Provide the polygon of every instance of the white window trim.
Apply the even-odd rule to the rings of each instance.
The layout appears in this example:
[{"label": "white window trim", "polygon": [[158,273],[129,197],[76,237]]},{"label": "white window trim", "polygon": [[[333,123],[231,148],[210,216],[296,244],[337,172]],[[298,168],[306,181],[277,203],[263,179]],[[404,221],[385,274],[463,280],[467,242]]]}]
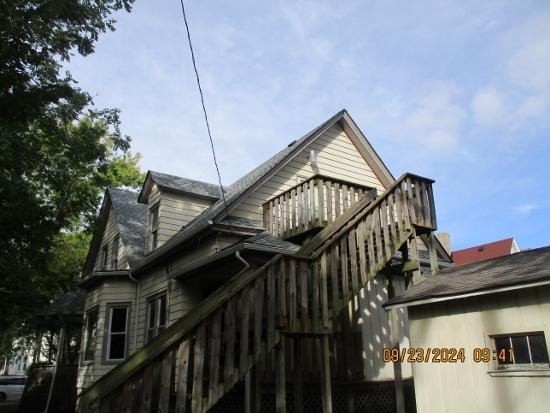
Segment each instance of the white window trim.
[{"label": "white window trim", "polygon": [[[103,356],[103,364],[118,363],[123,361],[128,357],[129,341],[129,327],[130,313],[131,303],[108,303],[106,309],[107,327],[105,331],[105,341]],[[109,358],[111,340],[111,336],[112,314],[113,310],[118,308],[125,308],[126,310],[125,328],[124,333],[118,332],[114,334],[119,335],[125,334],[124,353],[124,357],[122,358],[113,359]]]}]

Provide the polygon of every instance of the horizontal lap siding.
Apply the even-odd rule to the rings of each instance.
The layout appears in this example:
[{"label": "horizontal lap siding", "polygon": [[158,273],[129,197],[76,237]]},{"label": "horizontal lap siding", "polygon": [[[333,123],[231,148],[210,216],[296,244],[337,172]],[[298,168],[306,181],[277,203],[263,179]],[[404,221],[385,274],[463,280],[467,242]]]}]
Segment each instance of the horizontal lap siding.
[{"label": "horizontal lap siding", "polygon": [[417,348],[438,347],[465,348],[465,363],[417,363],[413,364],[418,412],[482,412],[489,411],[510,413],[515,412],[547,412],[548,402],[549,377],[492,377],[488,373],[498,367],[496,361],[474,363],[473,358],[473,348],[494,348],[494,342],[490,335],[544,331],[547,348],[550,348],[550,293],[547,287],[537,287],[413,307],[409,308],[411,336],[411,345]]},{"label": "horizontal lap siding", "polygon": [[[109,214],[100,245],[100,247],[95,258],[94,271],[98,271],[102,269],[102,251],[104,246],[108,244],[108,268],[110,268],[112,254],[113,240],[119,233],[118,225],[115,218],[112,208],[109,210]],[[118,251],[118,263],[117,265],[118,269],[124,269],[129,268],[124,250],[123,242],[119,242]]]},{"label": "horizontal lap siding", "polygon": [[[380,192],[384,191],[384,187],[341,127],[335,125],[309,145],[299,154],[259,188],[244,199],[231,214],[262,222],[262,205],[269,199],[287,190],[297,184],[297,176],[307,178],[318,173],[324,175],[376,188]],[[315,150],[317,156],[318,168],[313,169],[309,163],[308,155],[311,149]]]},{"label": "horizontal lap siding", "polygon": [[[128,356],[133,348],[133,335],[135,320],[135,305],[134,305],[136,290],[135,284],[129,280],[125,279],[123,280],[111,280],[107,281],[87,294],[85,305],[86,311],[97,306],[99,307],[99,312],[94,360],[93,364],[86,365],[82,364],[79,368],[77,386],[79,388],[85,388],[112,369],[117,364],[103,364],[104,341],[106,325],[106,310],[108,304],[121,303],[130,303],[130,317],[128,327]],[[82,341],[81,355],[86,344]]]},{"label": "horizontal lap siding", "polygon": [[[363,342],[365,378],[370,381],[377,381],[392,380],[394,377],[393,364],[384,362],[382,356],[383,349],[391,347],[390,313],[383,309],[382,305],[388,298],[386,276],[380,275],[368,282],[367,287],[361,290],[359,294],[359,312],[357,322],[360,328]],[[398,313],[399,336],[400,348],[409,348],[407,312],[399,308]],[[395,293],[399,294],[405,290],[405,284],[402,276],[394,275],[393,279],[395,287]],[[402,363],[402,377],[411,377],[412,371],[409,363]]]},{"label": "horizontal lap siding", "polygon": [[[150,209],[158,204],[159,210],[158,246],[162,245],[178,232],[186,225],[200,214],[212,204],[212,201],[190,196],[173,193],[161,190],[154,184],[150,193],[148,203]],[[150,222],[146,228],[150,228]]]}]

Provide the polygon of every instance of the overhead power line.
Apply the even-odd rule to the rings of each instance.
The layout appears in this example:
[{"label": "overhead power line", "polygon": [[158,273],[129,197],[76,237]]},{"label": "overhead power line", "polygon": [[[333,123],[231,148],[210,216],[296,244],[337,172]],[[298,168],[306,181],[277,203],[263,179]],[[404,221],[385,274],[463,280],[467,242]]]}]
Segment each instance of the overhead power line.
[{"label": "overhead power line", "polygon": [[229,216],[229,212],[222,183],[220,170],[218,165],[212,136],[206,109],[204,97],[203,92],[201,86],[200,77],[197,68],[197,66],[191,39],[190,32],[183,0],[180,0],[182,12],[187,34],[188,42],[190,50],[193,66],[200,95],[201,103],[203,111],[205,121],[210,142],[214,163],[218,178],[218,180],[227,216]]}]

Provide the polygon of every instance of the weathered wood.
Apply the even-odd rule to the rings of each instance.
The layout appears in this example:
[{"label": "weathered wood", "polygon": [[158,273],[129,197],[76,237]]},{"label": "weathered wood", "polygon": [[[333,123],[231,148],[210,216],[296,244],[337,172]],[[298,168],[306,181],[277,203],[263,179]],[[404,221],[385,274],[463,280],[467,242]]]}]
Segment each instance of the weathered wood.
[{"label": "weathered wood", "polygon": [[212,406],[218,399],[218,394],[220,389],[219,382],[219,369],[221,361],[220,359],[221,337],[222,311],[217,311],[213,316],[210,339],[210,352],[209,356],[210,360],[209,375],[208,398],[208,406]]},{"label": "weathered wood", "polygon": [[331,384],[330,361],[329,338],[330,337],[326,336],[321,338],[322,344],[322,356],[321,373],[322,395],[323,413],[332,413],[332,388]]},{"label": "weathered wood", "polygon": [[340,306],[340,292],[341,290],[339,286],[339,260],[340,256],[339,253],[338,244],[334,244],[330,251],[330,258],[329,277],[331,281],[331,286],[332,308],[337,310]]},{"label": "weathered wood", "polygon": [[367,281],[368,277],[367,262],[366,254],[365,231],[365,225],[364,221],[360,221],[358,225],[356,233],[357,244],[359,255],[359,259],[360,279],[363,286]]},{"label": "weathered wood", "polygon": [[312,318],[312,326],[314,330],[318,330],[320,327],[320,281],[319,266],[315,261],[312,265],[313,269],[311,280],[312,286],[312,312],[311,310]]},{"label": "weathered wood", "polygon": [[254,292],[255,295],[254,300],[254,349],[255,361],[258,362],[263,352],[265,351],[262,340],[263,318],[264,312],[264,287],[265,277],[260,277],[255,281]]},{"label": "weathered wood", "polygon": [[348,186],[346,185],[342,185],[343,199],[343,211],[346,211],[349,207],[349,199]]},{"label": "weathered wood", "polygon": [[358,275],[357,255],[356,240],[356,233],[355,228],[349,232],[348,237],[348,245],[349,249],[348,252],[350,260],[351,279],[352,291],[357,291],[359,286]]},{"label": "weathered wood", "polygon": [[134,390],[134,383],[136,379],[135,378],[127,381],[123,386],[122,395],[122,400],[121,413],[132,413],[132,403],[134,395],[135,395]]},{"label": "weathered wood", "polygon": [[274,269],[271,265],[267,272],[267,340],[268,346],[270,349],[273,345],[275,340],[275,329],[277,309],[276,305],[275,271],[274,273]]},{"label": "weathered wood", "polygon": [[383,239],[384,245],[384,261],[390,261],[392,254],[392,242],[389,235],[388,222],[388,210],[387,201],[383,199],[380,210],[381,218],[381,223],[383,231],[384,241]]},{"label": "weathered wood", "polygon": [[248,368],[249,340],[249,330],[250,308],[249,302],[250,298],[250,294],[251,290],[250,287],[245,287],[241,296],[240,305],[240,339],[239,348],[240,346],[239,366],[240,374],[242,375],[246,372]]},{"label": "weathered wood", "polygon": [[351,297],[349,286],[348,262],[347,239],[343,238],[340,241],[339,253],[340,253],[341,276],[341,280],[343,301],[347,303]]},{"label": "weathered wood", "polygon": [[154,364],[152,363],[146,366],[143,372],[143,383],[142,388],[140,409],[140,413],[150,413],[151,409],[152,396],[153,380],[153,376]]},{"label": "weathered wood", "polygon": [[294,412],[304,412],[304,407],[303,374],[303,361],[304,357],[303,350],[303,340],[293,338],[294,343],[295,359],[295,371],[293,375],[294,383]]},{"label": "weathered wood", "polygon": [[334,189],[335,209],[335,213],[336,217],[340,216],[342,208],[341,205],[341,196],[340,185],[337,181],[334,185]]},{"label": "weathered wood", "polygon": [[283,258],[279,263],[277,282],[277,295],[276,299],[278,304],[278,315],[277,328],[284,328],[288,327],[288,306],[287,299],[288,299],[286,282],[287,272],[287,261]]},{"label": "weathered wood", "polygon": [[333,215],[333,183],[330,181],[325,181],[326,194],[327,204],[327,220],[329,223],[334,221],[335,217]]},{"label": "weathered wood", "polygon": [[319,224],[322,225],[325,219],[325,213],[324,192],[324,187],[323,182],[321,179],[317,179],[317,183],[318,201],[318,213],[317,215],[319,220]]},{"label": "weathered wood", "polygon": [[171,387],[172,372],[173,352],[169,351],[163,355],[162,360],[160,375],[159,408],[158,406],[160,412],[168,412],[169,410]]},{"label": "weathered wood", "polygon": [[301,329],[306,332],[311,329],[309,315],[308,302],[309,298],[308,293],[308,278],[309,268],[308,263],[301,261],[300,264],[300,276],[299,280],[300,294],[300,303],[301,325]]},{"label": "weathered wood", "polygon": [[177,377],[176,400],[176,413],[187,413],[187,395],[189,379],[189,359],[191,340],[187,339],[182,341],[179,347],[178,354],[178,372]]},{"label": "weathered wood", "polygon": [[234,357],[236,333],[235,322],[235,300],[229,300],[224,313],[225,320],[224,327],[225,350],[224,371],[224,388],[229,389],[232,385],[234,380],[233,378],[235,366],[234,363]]},{"label": "weathered wood", "polygon": [[374,231],[374,218],[372,214],[367,216],[366,222],[367,234],[367,246],[369,261],[369,273],[372,273],[376,263],[375,254]]},{"label": "weathered wood", "polygon": [[289,330],[293,331],[297,330],[297,289],[296,270],[297,264],[295,260],[289,260],[289,276],[288,285],[289,289],[288,294],[288,301],[289,323]]},{"label": "weathered wood", "polygon": [[202,410],[203,398],[203,381],[205,354],[205,330],[206,328],[205,323],[201,323],[198,327],[196,332],[195,343],[193,350],[194,355],[193,364],[193,377],[192,400],[192,412],[199,412]]},{"label": "weathered wood", "polygon": [[276,356],[276,413],[286,413],[286,383],[285,360],[285,341],[284,336],[279,343],[275,350]]},{"label": "weathered wood", "polygon": [[321,313],[323,325],[325,327],[327,327],[329,318],[328,310],[329,304],[328,305],[327,276],[327,254],[326,252],[321,255],[320,261],[320,294]]}]

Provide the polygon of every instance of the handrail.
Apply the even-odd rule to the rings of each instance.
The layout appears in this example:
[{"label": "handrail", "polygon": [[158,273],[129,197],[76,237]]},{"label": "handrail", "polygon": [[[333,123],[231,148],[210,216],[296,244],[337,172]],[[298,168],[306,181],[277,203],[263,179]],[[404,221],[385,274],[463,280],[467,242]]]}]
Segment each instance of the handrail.
[{"label": "handrail", "polygon": [[374,189],[373,187],[355,182],[343,179],[337,178],[322,174],[316,174],[312,176],[299,183],[298,183],[283,191],[279,194],[275,195],[264,202],[264,205],[278,198],[285,193],[289,192],[301,186],[305,183],[318,179],[329,180],[333,182],[346,185],[368,190]]},{"label": "handrail", "polygon": [[81,413],[85,413],[91,402],[108,394],[142,369],[150,362],[174,345],[200,323],[210,316],[216,310],[231,298],[235,296],[262,274],[272,265],[276,263],[281,259],[281,255],[277,255],[255,271],[243,270],[200,303],[198,307],[189,312],[162,332],[156,339],[133,354],[123,363],[116,367],[98,380],[94,384],[79,395]]},{"label": "handrail", "polygon": [[[403,183],[408,179],[414,179],[428,183],[429,190],[431,193],[431,184],[435,182],[434,180],[408,172],[403,174],[385,191],[365,207],[365,204],[357,204],[354,208],[359,210],[364,209],[358,213],[354,211],[349,213],[354,216],[352,220],[347,222],[335,233],[333,227],[328,227],[321,231],[299,250],[296,254],[307,256],[314,253],[313,258],[317,257],[337,241],[353,227],[357,222],[370,213],[384,201],[390,197],[396,189],[402,187]],[[432,217],[434,226],[435,224],[435,213]],[[325,241],[331,241],[328,243]]]}]

